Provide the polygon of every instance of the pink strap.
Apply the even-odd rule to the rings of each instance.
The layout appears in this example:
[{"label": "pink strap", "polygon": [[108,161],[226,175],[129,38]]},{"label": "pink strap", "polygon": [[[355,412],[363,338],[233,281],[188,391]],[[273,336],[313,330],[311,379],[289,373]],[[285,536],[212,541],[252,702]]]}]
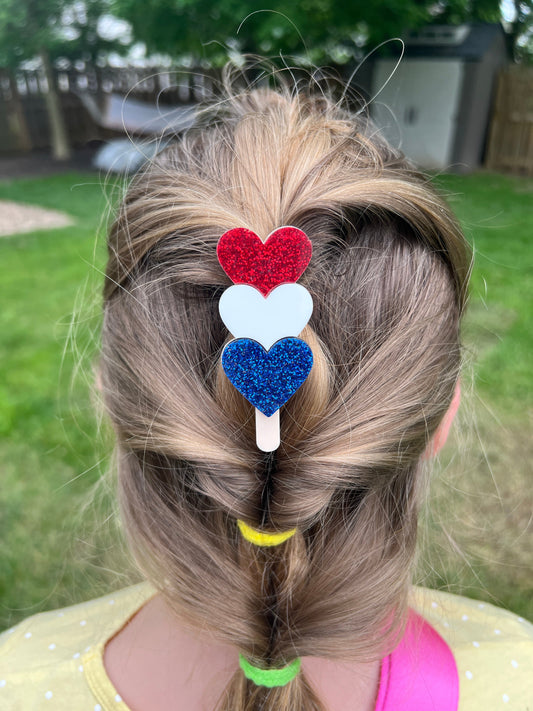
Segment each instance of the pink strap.
[{"label": "pink strap", "polygon": [[451,650],[443,638],[417,613],[411,610],[405,633],[398,647],[382,661],[379,691],[375,711],[453,711],[457,711],[459,696],[459,683],[457,667]]}]

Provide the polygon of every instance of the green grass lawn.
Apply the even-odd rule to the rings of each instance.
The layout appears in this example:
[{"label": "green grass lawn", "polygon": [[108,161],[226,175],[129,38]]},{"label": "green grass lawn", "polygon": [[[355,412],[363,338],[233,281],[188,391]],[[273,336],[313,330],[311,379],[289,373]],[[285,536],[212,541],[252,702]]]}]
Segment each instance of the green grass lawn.
[{"label": "green grass lawn", "polygon": [[463,401],[450,443],[444,451],[432,481],[432,494],[422,530],[424,540],[420,579],[426,584],[489,600],[533,620],[533,370],[530,365],[533,348],[533,180],[487,173],[467,176],[440,176],[435,182],[444,191],[462,223],[466,235],[474,246],[475,266],[472,274],[470,303],[464,325],[463,339],[466,347],[466,360],[463,379]]},{"label": "green grass lawn", "polygon": [[[98,343],[100,293],[105,256],[103,215],[109,200],[121,190],[119,182],[104,189],[97,175],[70,174],[0,183],[0,198],[63,210],[76,218],[75,226],[0,238],[1,359],[0,398],[0,630],[37,611],[85,599],[133,581],[136,575],[127,559],[113,512],[113,496],[103,476],[112,446],[109,432],[95,415],[89,392],[92,359]],[[488,174],[466,176],[440,176],[436,182],[447,194],[476,250],[471,302],[464,333],[468,360],[463,382],[464,400],[458,425],[434,475],[431,501],[421,527],[423,542],[418,580],[496,602],[532,619],[533,615],[532,537],[530,519],[533,508],[531,477],[532,446],[531,439],[533,377],[529,355],[533,350],[533,250],[530,244],[533,181]]]}]

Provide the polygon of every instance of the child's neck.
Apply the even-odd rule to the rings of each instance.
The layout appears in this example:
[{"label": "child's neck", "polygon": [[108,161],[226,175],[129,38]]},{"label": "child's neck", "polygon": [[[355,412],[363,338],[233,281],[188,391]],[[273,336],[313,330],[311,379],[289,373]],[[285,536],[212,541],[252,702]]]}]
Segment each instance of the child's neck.
[{"label": "child's neck", "polygon": [[[104,664],[109,677],[124,701],[134,711],[214,711],[220,697],[238,666],[238,651],[232,647],[215,642],[207,637],[193,634],[182,627],[169,610],[161,596],[156,594],[105,647]],[[302,665],[307,677],[318,693],[328,711],[373,711],[379,682],[380,663],[361,664],[336,662],[317,658],[304,658]]]}]

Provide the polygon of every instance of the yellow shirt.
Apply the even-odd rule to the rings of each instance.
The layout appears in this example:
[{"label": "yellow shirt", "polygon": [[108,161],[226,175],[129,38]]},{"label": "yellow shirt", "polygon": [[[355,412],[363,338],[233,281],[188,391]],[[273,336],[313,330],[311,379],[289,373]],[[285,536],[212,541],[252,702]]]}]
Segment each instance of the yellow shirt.
[{"label": "yellow shirt", "polygon": [[[103,652],[105,645],[156,592],[147,581],[101,598],[62,609],[33,615],[0,635],[0,711],[130,711],[110,681],[103,664]],[[413,591],[412,607],[434,627],[450,646],[458,667],[460,690],[458,711],[533,711],[533,625],[511,613],[470,599],[416,587]]]}]

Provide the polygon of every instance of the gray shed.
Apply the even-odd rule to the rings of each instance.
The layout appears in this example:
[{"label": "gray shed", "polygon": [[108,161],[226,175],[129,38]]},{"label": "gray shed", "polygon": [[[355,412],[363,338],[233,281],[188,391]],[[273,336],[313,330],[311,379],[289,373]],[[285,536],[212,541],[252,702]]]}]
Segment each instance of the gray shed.
[{"label": "gray shed", "polygon": [[476,23],[456,26],[429,26],[417,32],[410,33],[405,40],[405,54],[398,68],[394,71],[398,58],[379,58],[374,62],[371,113],[376,123],[390,141],[401,148],[407,156],[423,168],[452,170],[464,172],[480,167],[483,160],[496,76],[507,61],[505,32],[500,24]]}]

